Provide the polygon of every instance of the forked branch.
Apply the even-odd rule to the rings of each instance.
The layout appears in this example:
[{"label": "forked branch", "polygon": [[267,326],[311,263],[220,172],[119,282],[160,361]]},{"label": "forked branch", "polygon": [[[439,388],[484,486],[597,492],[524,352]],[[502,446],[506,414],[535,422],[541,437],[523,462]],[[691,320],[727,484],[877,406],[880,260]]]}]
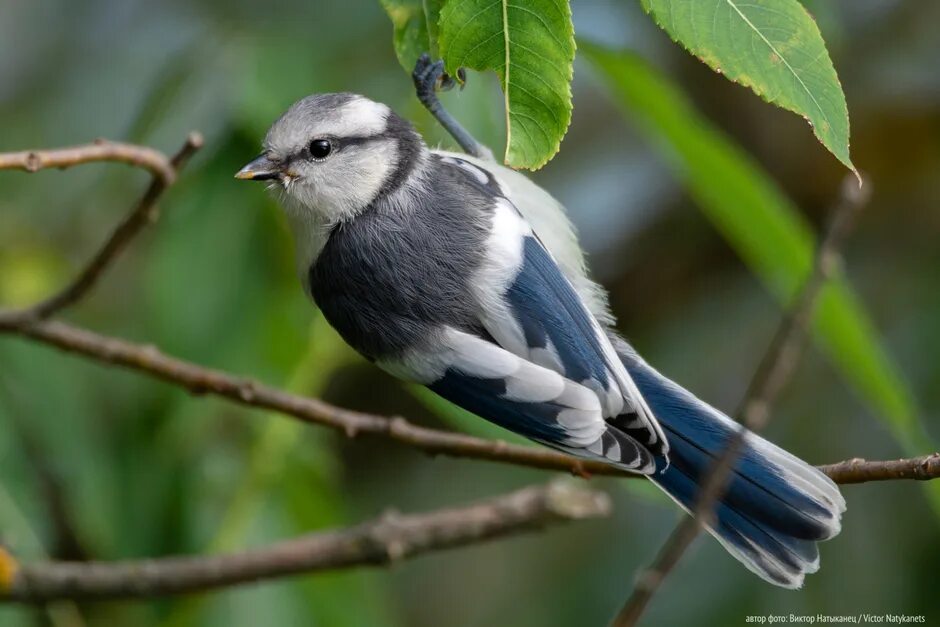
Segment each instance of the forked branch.
[{"label": "forked branch", "polygon": [[123,162],[148,170],[154,178],[142,196],[73,280],[49,297],[25,309],[0,311],[0,322],[7,322],[46,318],[78,301],[92,289],[107,267],[142,229],[147,224],[157,219],[157,203],[164,193],[174,182],[179,171],[202,145],[204,139],[197,133],[191,133],[179,151],[170,159],[150,148],[128,144],[102,141],[87,145],[61,149],[0,154],[0,169],[20,169],[31,172],[50,167],[63,168],[99,161]]}]

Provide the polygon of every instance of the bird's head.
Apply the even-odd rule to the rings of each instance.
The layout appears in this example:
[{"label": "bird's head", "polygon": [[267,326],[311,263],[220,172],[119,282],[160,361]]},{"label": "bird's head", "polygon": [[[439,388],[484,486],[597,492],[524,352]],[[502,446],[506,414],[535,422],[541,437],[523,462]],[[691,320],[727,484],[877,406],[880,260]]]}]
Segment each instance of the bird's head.
[{"label": "bird's head", "polygon": [[281,192],[283,204],[292,218],[324,224],[333,224],[354,216],[370,205],[379,195],[389,192],[403,180],[421,157],[425,145],[410,124],[385,105],[354,94],[313,94],[293,104],[270,128],[263,143],[264,151],[235,175],[239,179],[269,181],[271,188]]}]

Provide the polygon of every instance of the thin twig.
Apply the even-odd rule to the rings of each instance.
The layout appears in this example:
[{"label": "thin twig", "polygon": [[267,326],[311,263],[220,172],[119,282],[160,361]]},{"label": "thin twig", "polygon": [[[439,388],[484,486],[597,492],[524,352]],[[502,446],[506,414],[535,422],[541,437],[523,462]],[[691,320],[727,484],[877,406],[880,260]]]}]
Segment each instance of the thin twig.
[{"label": "thin twig", "polygon": [[112,562],[45,562],[19,565],[9,554],[0,553],[0,572],[11,573],[4,582],[0,577],[0,602],[40,603],[56,599],[87,599],[149,597],[185,593],[296,574],[363,566],[385,565],[422,554],[530,531],[565,522],[607,516],[611,505],[605,494],[557,480],[545,486],[532,486],[476,504],[415,515],[387,514],[375,520],[345,529],[310,534],[241,553],[215,556],[173,557],[136,561]]},{"label": "thin twig", "polygon": [[95,162],[120,162],[147,170],[156,178],[162,179],[166,185],[172,184],[176,172],[174,167],[163,153],[148,147],[99,139],[90,144],[55,149],[0,153],[0,170],[17,169],[29,172],[36,172],[42,169],[53,168],[65,169],[73,166]]},{"label": "thin twig", "polygon": [[[509,444],[500,440],[488,440],[461,434],[418,426],[401,417],[389,417],[344,409],[318,399],[295,395],[251,379],[208,368],[164,354],[152,346],[133,343],[56,321],[0,321],[0,333],[18,335],[107,364],[124,367],[183,388],[194,394],[211,394],[241,405],[271,410],[302,421],[333,428],[352,438],[361,434],[388,438],[428,453],[483,460],[569,473],[582,477],[598,475],[638,478],[606,464],[583,460],[547,449]],[[885,461],[854,463],[851,472],[841,462],[822,468],[837,468],[840,476],[850,483],[891,479],[896,477],[885,476]],[[928,470],[929,478],[940,477],[940,464],[932,464]]]},{"label": "thin twig", "polygon": [[841,484],[852,484],[879,481],[905,480],[918,480],[922,481],[934,479],[940,476],[940,452],[916,458],[881,461],[872,461],[856,458],[833,464],[818,467],[835,482]]},{"label": "thin twig", "polygon": [[[739,422],[752,431],[762,430],[769,420],[770,410],[783,388],[790,379],[803,348],[807,328],[811,320],[817,297],[838,264],[839,251],[858,211],[867,201],[870,187],[859,185],[854,176],[844,179],[838,202],[831,212],[831,219],[817,250],[812,270],[784,316],[747,389],[741,407],[736,415]],[[703,527],[707,526],[714,516],[713,507],[725,490],[744,441],[746,429],[739,429],[703,479],[692,516],[683,519],[665,542],[651,566],[641,573],[633,591],[612,623],[616,627],[631,627],[637,624],[644,611],[664,580],[674,568]]]},{"label": "thin twig", "polygon": [[177,174],[190,158],[203,144],[202,136],[192,132],[175,156],[168,160],[160,153],[150,148],[109,142],[55,150],[0,154],[0,168],[18,168],[33,172],[45,167],[65,167],[93,161],[117,161],[129,163],[151,171],[153,179],[144,194],[74,279],[53,295],[33,305],[20,310],[0,311],[0,321],[12,321],[28,319],[44,319],[78,301],[92,289],[106,268],[142,229],[147,224],[155,220],[158,214],[157,203],[165,191],[175,180]]}]

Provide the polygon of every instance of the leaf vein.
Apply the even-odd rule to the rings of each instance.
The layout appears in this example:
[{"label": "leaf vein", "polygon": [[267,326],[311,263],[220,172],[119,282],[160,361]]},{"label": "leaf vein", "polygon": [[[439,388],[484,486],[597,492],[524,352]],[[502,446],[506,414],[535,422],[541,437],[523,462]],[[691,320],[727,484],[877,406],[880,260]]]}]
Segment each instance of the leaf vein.
[{"label": "leaf vein", "polygon": [[773,53],[777,55],[796,79],[809,97],[819,112],[829,128],[833,127],[825,111],[812,92],[795,69],[791,65],[784,55],[780,52],[748,18],[737,6],[733,0],[725,0],[728,4],[740,17],[760,38],[770,49]]},{"label": "leaf vein", "polygon": [[[464,21],[460,28],[449,38],[454,42],[459,41],[460,37],[466,28],[473,24],[474,20],[487,11],[500,4],[504,0],[495,0],[492,3],[479,10],[479,11]],[[467,55],[463,55],[462,59]],[[458,65],[462,65],[462,63],[458,63]]]},{"label": "leaf vein", "polygon": [[557,43],[560,48],[565,48],[564,44],[554,32],[554,31],[542,16],[528,8],[517,4],[507,3],[508,8],[528,13],[535,17],[542,25],[552,38]]}]

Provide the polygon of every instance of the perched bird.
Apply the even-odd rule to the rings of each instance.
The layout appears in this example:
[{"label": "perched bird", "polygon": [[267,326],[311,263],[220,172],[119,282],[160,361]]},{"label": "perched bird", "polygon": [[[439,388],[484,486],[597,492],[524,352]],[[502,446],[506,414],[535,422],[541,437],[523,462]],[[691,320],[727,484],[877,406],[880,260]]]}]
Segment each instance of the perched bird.
[{"label": "perched bird", "polygon": [[[652,368],[616,333],[604,290],[587,276],[583,254],[562,205],[523,175],[487,160],[428,148],[411,124],[384,105],[355,94],[313,94],[294,104],[269,128],[261,155],[238,172],[236,178],[267,181],[280,197],[293,233],[303,287],[346,342],[379,367],[400,378],[424,384],[444,398],[484,418],[544,445],[646,476],[686,510],[693,508],[700,482],[739,425]],[[837,535],[845,503],[836,485],[819,470],[753,433],[747,433],[737,465],[709,530],[730,553],[765,580],[792,589],[819,566],[817,542]]]}]

